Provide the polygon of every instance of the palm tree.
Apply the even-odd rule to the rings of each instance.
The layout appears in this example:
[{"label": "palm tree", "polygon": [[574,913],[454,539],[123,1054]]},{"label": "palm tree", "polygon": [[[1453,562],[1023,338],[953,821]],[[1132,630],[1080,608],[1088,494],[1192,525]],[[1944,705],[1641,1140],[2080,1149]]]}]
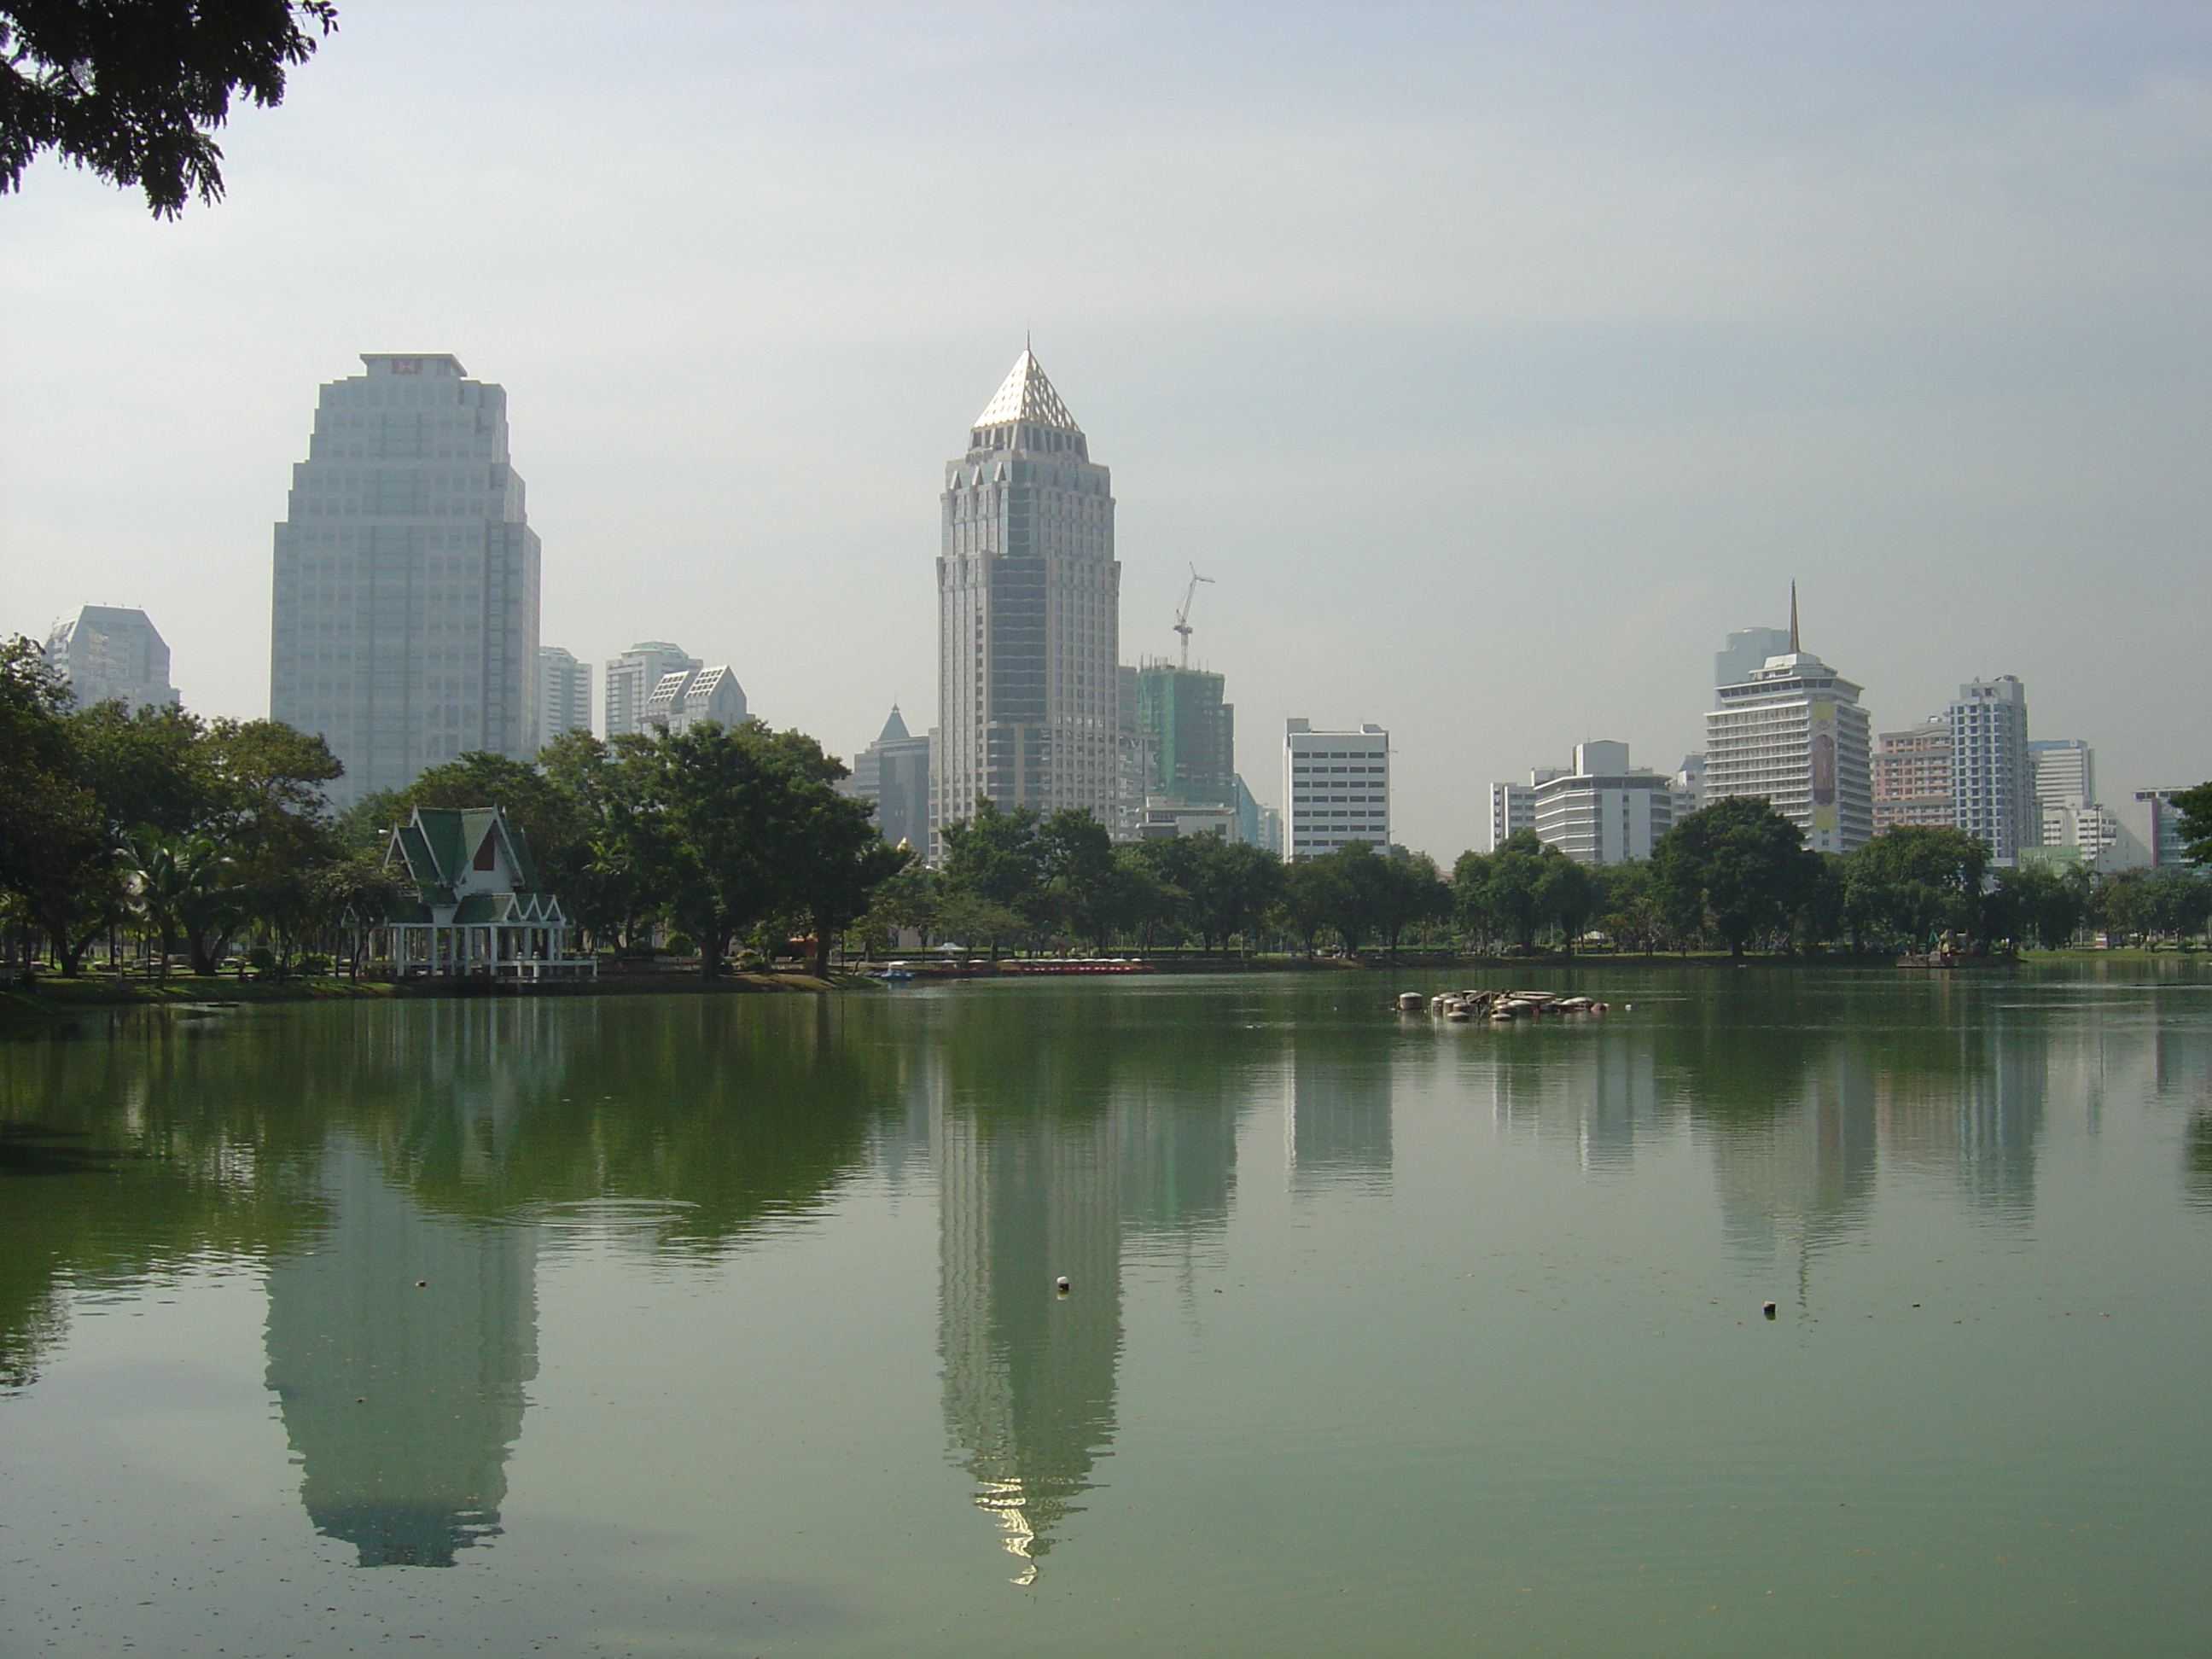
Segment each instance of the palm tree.
[{"label": "palm tree", "polygon": [[118,854],[132,910],[156,933],[161,949],[161,978],[167,978],[169,957],[175,952],[180,933],[187,939],[192,950],[195,973],[212,973],[201,943],[210,922],[231,900],[233,866],[228,854],[206,836],[175,837],[149,828],[127,836]]}]

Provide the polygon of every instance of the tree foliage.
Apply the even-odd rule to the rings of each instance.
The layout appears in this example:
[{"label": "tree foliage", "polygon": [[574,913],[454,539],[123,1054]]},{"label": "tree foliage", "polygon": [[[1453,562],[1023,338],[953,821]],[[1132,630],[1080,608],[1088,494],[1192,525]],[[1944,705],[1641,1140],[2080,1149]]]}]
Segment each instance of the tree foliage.
[{"label": "tree foliage", "polygon": [[337,24],[331,0],[9,0],[0,5],[0,194],[17,190],[32,161],[49,152],[118,186],[137,186],[157,217],[173,217],[193,197],[210,204],[222,196],[222,153],[213,137],[237,99],[265,107],[282,102],[289,69],[304,62]]},{"label": "tree foliage", "polygon": [[1787,933],[1797,911],[1812,897],[1819,875],[1818,859],[1805,848],[1802,831],[1764,799],[1736,796],[1714,804],[1675,823],[1655,847],[1651,864],[1654,881],[1674,917],[1711,931],[1736,957],[1756,938]]}]

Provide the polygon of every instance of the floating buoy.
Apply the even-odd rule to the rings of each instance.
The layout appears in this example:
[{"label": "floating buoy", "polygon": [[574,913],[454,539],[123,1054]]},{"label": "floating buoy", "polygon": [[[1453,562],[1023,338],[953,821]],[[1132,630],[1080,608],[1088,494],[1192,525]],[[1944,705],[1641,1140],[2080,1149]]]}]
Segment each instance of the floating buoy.
[{"label": "floating buoy", "polygon": [[420,1288],[427,1288],[427,1280],[418,1279],[416,1283],[416,1287]]},{"label": "floating buoy", "polygon": [[1057,1292],[1064,1297],[1071,1291],[1071,1280],[1064,1275],[1057,1279],[1055,1282]]},{"label": "floating buoy", "polygon": [[1778,1304],[1771,1300],[1763,1304],[1762,1310],[1765,1317],[1771,1321],[1778,1317]]}]

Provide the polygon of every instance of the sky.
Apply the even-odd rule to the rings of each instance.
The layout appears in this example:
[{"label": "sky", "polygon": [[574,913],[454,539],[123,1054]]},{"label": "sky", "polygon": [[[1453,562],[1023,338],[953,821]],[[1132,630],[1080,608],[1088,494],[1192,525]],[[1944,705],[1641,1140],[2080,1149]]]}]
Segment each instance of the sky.
[{"label": "sky", "polygon": [[2212,9],[2196,4],[823,5],[340,3],[340,24],[275,111],[246,111],[224,131],[228,199],[155,222],[137,197],[45,161],[0,206],[0,630],[40,634],[86,603],[144,606],[168,641],[186,705],[210,715],[266,713],[271,533],[322,383],[359,371],[361,352],[447,352],[508,392],[514,456],[544,548],[542,638],[593,661],[656,637],[737,669],[755,713],[850,757],[898,702],[917,731],[934,720],[938,501],[944,471],[1025,337],[1114,476],[1126,660],[1164,654],[1191,566],[1201,572],[1192,659],[1228,676],[1241,769],[1261,800],[1279,804],[1282,720],[1391,729],[1395,838],[1446,860],[1484,839],[1488,787],[1606,738],[1667,771],[1700,741],[1714,653],[1730,629],[1783,623],[1797,581],[1807,647],[1862,686],[1877,731],[1913,724],[1977,676],[2024,679],[2033,735],[2092,741],[2103,796],[2212,776],[2203,640],[2212,616]]}]

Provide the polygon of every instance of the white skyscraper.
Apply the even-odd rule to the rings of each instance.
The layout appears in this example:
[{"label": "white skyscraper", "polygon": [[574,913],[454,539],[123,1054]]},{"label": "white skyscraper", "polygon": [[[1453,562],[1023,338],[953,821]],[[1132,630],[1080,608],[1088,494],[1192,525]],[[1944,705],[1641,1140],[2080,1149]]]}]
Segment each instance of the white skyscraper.
[{"label": "white skyscraper", "polygon": [[130,709],[176,704],[179,696],[169,681],[171,653],[143,610],[86,605],[76,618],[56,627],[45,643],[44,655],[68,682],[80,708],[116,700]]},{"label": "white skyscraper", "polygon": [[1996,865],[2014,864],[2021,848],[2041,844],[2041,817],[2027,739],[2027,710],[2023,684],[2010,675],[1962,685],[1948,714],[1952,731],[1952,792],[1955,825],[1988,843]]},{"label": "white skyscraper", "polygon": [[454,356],[364,354],[365,373],[322,386],[307,459],[295,466],[286,520],[275,528],[270,705],[272,717],[325,738],[346,770],[327,790],[336,805],[409,784],[422,770],[474,750],[526,759],[536,750],[540,548],[526,520],[523,483],[510,465],[505,392],[500,386],[468,380]]},{"label": "white skyscraper", "polygon": [[538,707],[538,738],[541,747],[563,733],[574,730],[591,732],[591,669],[563,647],[544,646],[539,650]]},{"label": "white skyscraper", "polygon": [[646,730],[646,706],[667,675],[677,672],[695,673],[703,667],[703,663],[668,641],[641,641],[605,664],[605,734],[608,738]]},{"label": "white skyscraper", "polygon": [[1285,721],[1283,798],[1285,801],[1283,855],[1286,862],[1297,862],[1331,851],[1352,841],[1364,842],[1379,852],[1389,847],[1389,734],[1379,725],[1364,724],[1355,731],[1318,731],[1303,718]]},{"label": "white skyscraper", "polygon": [[972,427],[966,454],[947,465],[938,574],[940,616],[939,750],[933,787],[933,856],[938,826],[970,817],[980,797],[1005,808],[1084,808],[1123,834],[1122,732],[1118,649],[1119,565],[1114,556],[1114,502],[1108,469],[1090,461],[1086,438],[1027,348]]},{"label": "white skyscraper", "polygon": [[1816,852],[1849,852],[1872,835],[1869,716],[1857,702],[1861,688],[1798,647],[1794,594],[1790,651],[1771,657],[1743,681],[1718,688],[1718,707],[1706,714],[1705,796],[1708,805],[1736,796],[1762,798],[1805,832],[1807,846]]}]

